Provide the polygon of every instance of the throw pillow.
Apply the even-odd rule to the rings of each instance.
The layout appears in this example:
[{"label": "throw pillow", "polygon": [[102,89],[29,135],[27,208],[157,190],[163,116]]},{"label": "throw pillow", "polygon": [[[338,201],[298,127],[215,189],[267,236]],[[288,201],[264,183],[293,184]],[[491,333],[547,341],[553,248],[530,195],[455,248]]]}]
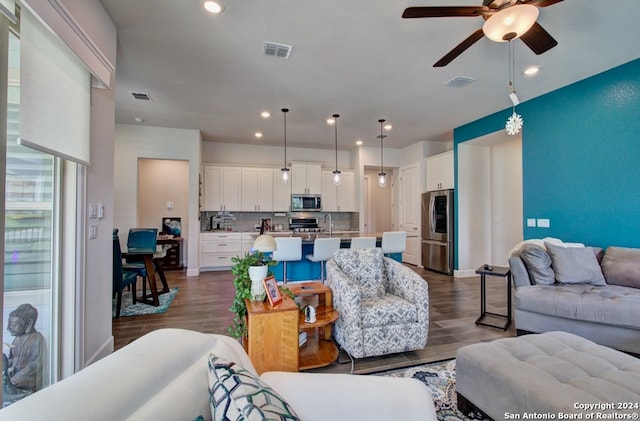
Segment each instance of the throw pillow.
[{"label": "throw pillow", "polygon": [[555,275],[552,267],[552,260],[548,253],[541,247],[533,243],[529,243],[522,246],[519,252],[520,257],[524,263],[530,278],[532,284],[551,285],[555,283]]},{"label": "throw pillow", "polygon": [[548,243],[544,243],[551,258],[556,281],[559,283],[572,284],[606,285],[605,280],[595,254],[591,247],[566,247],[558,246]]},{"label": "throw pillow", "polygon": [[602,262],[602,270],[608,284],[640,288],[640,249],[619,247],[608,247],[605,252]]},{"label": "throw pillow", "polygon": [[381,248],[371,248],[367,249],[339,249],[334,256],[334,260],[343,273],[355,283],[359,288],[362,298],[375,298],[383,296],[385,292],[384,275],[384,256]]},{"label": "throw pillow", "polygon": [[268,385],[243,367],[210,353],[208,361],[208,371],[211,413],[214,421],[221,421],[240,420],[244,421],[285,420],[299,421],[299,419],[287,402]]}]

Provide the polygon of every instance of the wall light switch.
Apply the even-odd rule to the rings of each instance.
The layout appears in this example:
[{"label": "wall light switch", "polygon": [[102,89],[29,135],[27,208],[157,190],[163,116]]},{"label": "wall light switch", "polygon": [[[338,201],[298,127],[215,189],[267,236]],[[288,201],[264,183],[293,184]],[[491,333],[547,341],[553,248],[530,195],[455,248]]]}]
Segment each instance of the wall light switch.
[{"label": "wall light switch", "polygon": [[166,202],[166,209],[170,210],[174,208],[173,207],[174,203],[172,202]]},{"label": "wall light switch", "polygon": [[550,220],[548,219],[537,219],[537,226],[543,228],[549,228],[550,226]]},{"label": "wall light switch", "polygon": [[527,221],[527,227],[536,227],[536,219],[532,218],[528,218]]},{"label": "wall light switch", "polygon": [[93,225],[89,225],[89,239],[96,239],[98,235],[98,227],[99,226],[91,224]]},{"label": "wall light switch", "polygon": [[93,203],[89,203],[88,208],[88,215],[89,219],[96,219],[98,216],[98,210],[97,205]]},{"label": "wall light switch", "polygon": [[100,201],[97,205],[97,218],[99,219],[103,219],[104,217],[104,204],[101,202]]}]

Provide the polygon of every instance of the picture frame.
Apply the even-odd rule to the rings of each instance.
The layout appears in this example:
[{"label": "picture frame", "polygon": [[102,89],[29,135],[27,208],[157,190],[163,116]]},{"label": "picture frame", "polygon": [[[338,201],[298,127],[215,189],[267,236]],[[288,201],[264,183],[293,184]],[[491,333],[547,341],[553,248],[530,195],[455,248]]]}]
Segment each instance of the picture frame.
[{"label": "picture frame", "polygon": [[282,296],[278,287],[276,280],[274,276],[269,276],[265,278],[264,277],[263,281],[267,297],[269,302],[272,307],[278,304],[282,301]]}]

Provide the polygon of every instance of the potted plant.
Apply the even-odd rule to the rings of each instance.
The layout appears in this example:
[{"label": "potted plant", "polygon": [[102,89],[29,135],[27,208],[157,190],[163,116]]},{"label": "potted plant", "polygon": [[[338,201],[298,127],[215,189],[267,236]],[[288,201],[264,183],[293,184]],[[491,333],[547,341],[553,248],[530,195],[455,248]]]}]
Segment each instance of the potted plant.
[{"label": "potted plant", "polygon": [[[248,253],[243,257],[237,256],[232,258],[233,265],[231,271],[234,277],[233,281],[236,292],[233,303],[229,310],[234,313],[233,323],[228,329],[229,334],[236,338],[243,338],[246,334],[246,320],[247,310],[245,302],[246,299],[260,299],[260,297],[252,297],[252,281],[250,275],[251,268],[257,268],[265,274],[259,281],[262,286],[262,279],[269,275],[269,267],[278,263],[260,251],[256,251],[252,253]],[[261,298],[262,300],[266,297],[263,291]]]}]

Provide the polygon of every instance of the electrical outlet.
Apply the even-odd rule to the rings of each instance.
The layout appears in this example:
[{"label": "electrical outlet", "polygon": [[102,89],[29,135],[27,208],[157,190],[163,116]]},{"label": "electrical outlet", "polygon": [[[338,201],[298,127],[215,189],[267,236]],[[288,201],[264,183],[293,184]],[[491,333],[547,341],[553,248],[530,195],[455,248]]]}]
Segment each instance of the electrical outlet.
[{"label": "electrical outlet", "polygon": [[536,219],[534,218],[528,218],[527,221],[527,227],[536,227]]},{"label": "electrical outlet", "polygon": [[543,228],[549,228],[550,226],[550,220],[548,219],[537,219],[537,226]]}]

